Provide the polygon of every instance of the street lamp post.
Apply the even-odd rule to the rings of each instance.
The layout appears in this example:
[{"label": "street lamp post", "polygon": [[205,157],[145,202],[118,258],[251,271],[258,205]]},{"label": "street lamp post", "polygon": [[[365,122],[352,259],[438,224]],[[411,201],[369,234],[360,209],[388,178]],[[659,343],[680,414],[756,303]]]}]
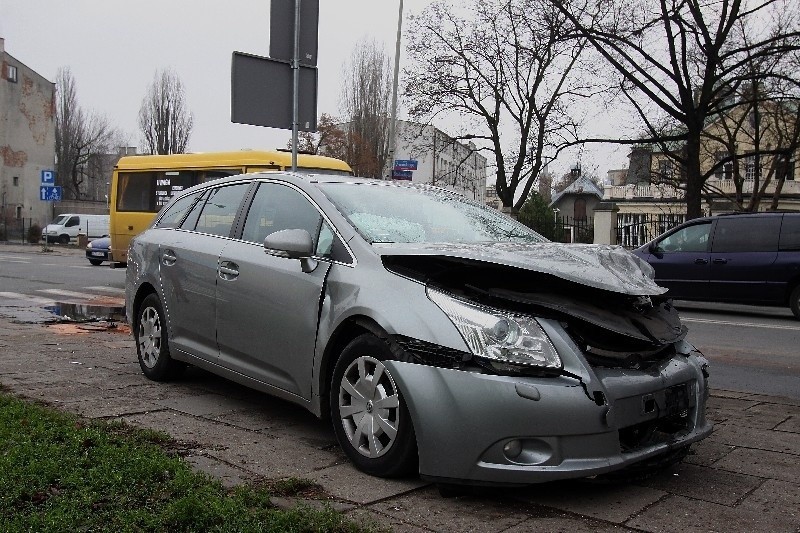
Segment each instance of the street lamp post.
[{"label": "street lamp post", "polygon": [[397,97],[398,88],[399,64],[401,44],[402,28],[403,0],[399,0],[399,8],[394,65],[394,76],[393,81],[392,104],[389,132],[389,151],[388,155],[389,167],[389,174],[386,179],[391,179],[393,174],[396,145]]}]

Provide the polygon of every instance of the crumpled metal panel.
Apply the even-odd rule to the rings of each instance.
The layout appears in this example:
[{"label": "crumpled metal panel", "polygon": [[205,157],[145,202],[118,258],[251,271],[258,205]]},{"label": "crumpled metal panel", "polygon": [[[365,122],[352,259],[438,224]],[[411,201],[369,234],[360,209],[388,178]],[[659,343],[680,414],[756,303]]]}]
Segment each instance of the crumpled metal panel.
[{"label": "crumpled metal panel", "polygon": [[448,244],[374,244],[375,249],[383,256],[400,255],[436,255],[462,258],[515,267],[551,275],[569,281],[595,288],[630,295],[650,296],[664,294],[668,290],[659,286],[652,279],[653,270],[650,265],[619,245],[565,244],[548,242],[531,244],[509,243],[497,243],[475,244],[470,243]]}]

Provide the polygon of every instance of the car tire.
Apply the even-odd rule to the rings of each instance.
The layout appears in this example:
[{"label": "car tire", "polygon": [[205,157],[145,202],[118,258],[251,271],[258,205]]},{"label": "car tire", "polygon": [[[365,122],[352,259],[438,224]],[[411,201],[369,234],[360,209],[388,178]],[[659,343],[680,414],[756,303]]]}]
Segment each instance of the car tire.
[{"label": "car tire", "polygon": [[101,260],[93,259],[89,259],[90,264],[96,266],[98,266],[102,264],[102,262]]},{"label": "car tire", "polygon": [[65,235],[60,235],[58,238],[58,243],[63,245],[67,245],[70,243],[70,239],[69,235],[63,234]]},{"label": "car tire", "polygon": [[796,319],[800,320],[800,284],[794,287],[794,288],[790,294],[789,301],[789,306]]},{"label": "car tire", "polygon": [[134,333],[139,363],[142,371],[146,377],[154,381],[167,381],[176,377],[185,369],[186,364],[174,360],[170,357],[167,330],[163,308],[159,298],[156,294],[149,294],[139,306],[134,327]]},{"label": "car tire", "polygon": [[371,334],[362,334],[354,339],[344,348],[334,368],[330,391],[330,403],[331,417],[340,446],[357,468],[369,474],[381,477],[400,477],[418,472],[418,459],[416,439],[412,421],[407,407],[391,374],[382,363],[387,360],[400,359],[385,342]]}]

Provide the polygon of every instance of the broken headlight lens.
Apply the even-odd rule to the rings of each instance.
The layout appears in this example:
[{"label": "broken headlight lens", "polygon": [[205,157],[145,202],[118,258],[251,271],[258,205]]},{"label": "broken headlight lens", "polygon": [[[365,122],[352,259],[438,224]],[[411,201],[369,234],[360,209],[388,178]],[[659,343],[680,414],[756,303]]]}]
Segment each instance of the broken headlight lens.
[{"label": "broken headlight lens", "polygon": [[473,354],[489,363],[497,370],[518,370],[522,367],[557,369],[562,368],[562,362],[550,340],[535,318],[511,313],[458,299],[429,287],[426,292],[428,296],[450,319],[462,336]]}]

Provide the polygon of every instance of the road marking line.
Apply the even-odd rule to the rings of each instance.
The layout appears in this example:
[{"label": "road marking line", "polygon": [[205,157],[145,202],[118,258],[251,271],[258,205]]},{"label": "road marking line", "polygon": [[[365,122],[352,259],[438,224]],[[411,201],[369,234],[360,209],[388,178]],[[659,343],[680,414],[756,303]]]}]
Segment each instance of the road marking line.
[{"label": "road marking line", "polygon": [[84,299],[94,297],[98,295],[59,289],[40,289],[35,291],[50,294],[80,298]]},{"label": "road marking line", "polygon": [[41,297],[11,292],[0,292],[0,298],[5,298],[15,300],[23,300],[27,303],[35,305],[46,305],[50,306],[55,304],[55,301]]},{"label": "road marking line", "polygon": [[795,326],[775,325],[754,323],[738,322],[717,320],[694,318],[681,317],[681,320],[685,322],[691,322],[707,324],[726,325],[751,327],[755,327],[769,329],[800,330],[800,326]]},{"label": "road marking line", "polygon": [[94,286],[90,287],[84,287],[84,289],[93,291],[108,292],[110,293],[124,295],[125,289],[118,288],[105,286]]}]

